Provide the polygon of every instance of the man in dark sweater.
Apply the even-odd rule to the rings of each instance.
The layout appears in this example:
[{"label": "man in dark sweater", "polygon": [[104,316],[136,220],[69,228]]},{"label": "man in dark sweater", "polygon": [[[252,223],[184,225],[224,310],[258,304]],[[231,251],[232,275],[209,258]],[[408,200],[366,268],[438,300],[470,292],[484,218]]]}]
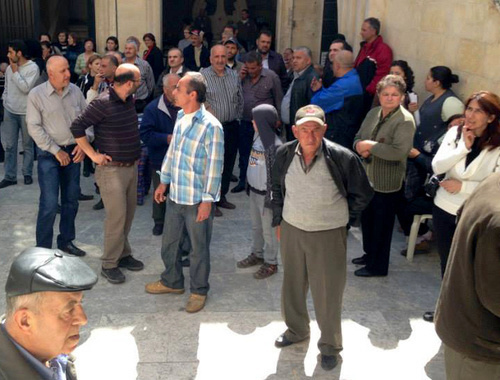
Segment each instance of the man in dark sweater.
[{"label": "man in dark sweater", "polygon": [[459,220],[454,237],[442,285],[440,297],[438,301],[435,318],[436,331],[444,344],[446,374],[447,380],[464,379],[500,379],[500,210],[498,199],[500,194],[500,172],[490,176],[480,185],[465,203],[458,215]]},{"label": "man in dark sweater", "polygon": [[[161,170],[161,166],[172,138],[177,115],[179,108],[174,106],[173,92],[180,78],[177,74],[168,74],[163,77],[163,95],[154,100],[145,108],[140,127],[140,133],[142,141],[146,144],[151,165],[151,176],[153,181],[154,191],[160,183],[160,177],[157,171]],[[161,203],[153,202],[153,216],[154,222],[153,235],[161,235],[163,231],[165,216],[165,203]]]},{"label": "man in dark sweater", "polygon": [[[137,89],[140,83],[140,70],[132,64],[121,64],[116,71],[113,86],[103,93],[87,107],[83,113],[72,123],[71,130],[77,143],[83,150],[97,165],[95,176],[105,206],[106,214],[104,229],[104,250],[102,258],[102,269],[101,274],[112,283],[121,283],[125,281],[125,277],[119,267],[135,271],[143,269],[143,263],[131,256],[131,250],[128,237],[135,211],[137,195],[137,161],[140,155],[140,141],[137,116],[132,95]],[[96,151],[84,137],[86,129],[94,125]]]}]

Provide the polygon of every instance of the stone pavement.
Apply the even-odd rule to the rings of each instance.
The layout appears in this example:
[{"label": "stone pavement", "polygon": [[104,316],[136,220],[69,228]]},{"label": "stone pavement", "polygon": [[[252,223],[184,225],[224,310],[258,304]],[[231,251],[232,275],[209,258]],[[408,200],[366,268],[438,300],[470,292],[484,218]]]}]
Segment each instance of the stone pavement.
[{"label": "stone pavement", "polygon": [[[357,228],[350,231],[348,241],[348,271],[343,310],[343,331],[344,347],[341,364],[332,372],[324,372],[317,362],[318,350],[316,344],[319,335],[310,299],[309,307],[312,320],[310,341],[280,350],[273,346],[274,339],[286,329],[280,314],[281,272],[265,281],[252,278],[253,269],[237,269],[236,262],[250,253],[251,237],[247,195],[229,193],[228,200],[236,204],[237,210],[223,210],[225,216],[215,219],[211,249],[212,257],[211,288],[205,309],[194,315],[185,312],[184,307],[189,295],[149,295],[144,292],[144,284],[158,279],[163,267],[160,257],[161,237],[152,236],[151,195],[147,196],[145,206],[138,206],[130,237],[135,256],[145,262],[145,270],[137,273],[126,272],[127,282],[121,285],[111,285],[101,276],[95,288],[85,294],[84,306],[89,320],[82,332],[81,346],[76,350],[79,379],[144,380],[175,379],[347,379],[351,380],[384,379],[445,379],[441,342],[434,331],[433,325],[422,320],[422,312],[433,309],[439,292],[439,260],[437,254],[418,255],[412,264],[398,253],[404,246],[403,235],[395,230],[389,277],[364,279],[353,276],[354,266],[349,260],[361,254],[361,233]],[[24,186],[20,175],[18,185],[0,190],[0,285],[3,289],[11,262],[20,251],[35,244],[35,225],[39,192],[35,173],[35,184]],[[103,240],[104,211],[91,210],[95,201],[81,202],[77,220],[77,246],[87,251],[86,262],[99,273]],[[85,194],[93,193],[93,179],[82,177],[82,189]],[[6,310],[3,290],[0,297],[0,315]],[[4,166],[0,164],[0,180]]]}]

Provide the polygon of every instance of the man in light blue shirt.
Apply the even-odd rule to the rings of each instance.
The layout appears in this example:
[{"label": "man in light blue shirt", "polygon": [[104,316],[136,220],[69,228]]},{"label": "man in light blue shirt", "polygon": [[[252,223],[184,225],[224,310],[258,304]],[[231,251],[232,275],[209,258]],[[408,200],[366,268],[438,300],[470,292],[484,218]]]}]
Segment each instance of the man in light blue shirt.
[{"label": "man in light blue shirt", "polygon": [[[184,278],[182,270],[181,255],[177,249],[185,227],[192,245],[190,272],[191,294],[186,307],[186,311],[192,313],[199,311],[204,307],[209,288],[210,256],[209,248],[212,230],[213,213],[215,208],[212,204],[220,199],[221,182],[224,154],[224,138],[222,126],[218,120],[206,110],[203,104],[206,100],[207,85],[202,73],[188,72],[178,83],[173,93],[176,106],[183,108],[178,114],[172,140],[161,169],[160,183],[155,192],[155,201],[159,203],[167,201],[165,221],[161,253],[165,268],[160,280],[146,285],[146,292],[154,294],[170,293],[177,294],[184,293]],[[164,196],[169,185],[168,199]]]}]

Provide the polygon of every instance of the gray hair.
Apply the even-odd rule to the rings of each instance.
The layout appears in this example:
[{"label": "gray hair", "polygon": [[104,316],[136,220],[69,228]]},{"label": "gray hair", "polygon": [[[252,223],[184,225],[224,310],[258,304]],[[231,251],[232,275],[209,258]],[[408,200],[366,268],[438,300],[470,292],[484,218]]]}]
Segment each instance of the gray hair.
[{"label": "gray hair", "polygon": [[38,312],[44,297],[44,292],[37,292],[18,296],[7,297],[6,302],[6,320],[12,318],[16,311],[21,309],[26,308],[36,313]]},{"label": "gray hair", "polygon": [[136,50],[140,49],[139,48],[139,47],[136,41],[132,39],[127,39],[125,43],[126,44],[133,44]]},{"label": "gray hair", "polygon": [[366,19],[363,21],[369,24],[371,28],[375,30],[377,35],[379,35],[380,34],[381,24],[379,19],[372,17]]},{"label": "gray hair", "polygon": [[306,46],[300,46],[293,49],[293,52],[297,52],[299,51],[305,53],[311,60],[312,58],[312,52],[310,48]]},{"label": "gray hair", "polygon": [[340,66],[342,68],[353,68],[354,66],[354,58],[353,53],[347,50],[340,50],[336,55],[333,62],[337,62]]},{"label": "gray hair", "polygon": [[196,90],[197,96],[197,102],[201,104],[206,101],[206,97],[207,85],[206,80],[202,74],[198,72],[194,72],[190,71],[185,74],[184,77],[188,77],[189,81],[187,84],[187,92],[188,94]]},{"label": "gray hair", "polygon": [[220,44],[217,44],[213,46],[210,51],[210,56],[213,56],[214,52],[217,48],[221,48],[222,47],[227,53],[227,49],[224,45]]},{"label": "gray hair", "polygon": [[379,95],[385,88],[390,87],[395,87],[402,96],[406,93],[406,84],[404,80],[401,76],[397,75],[387,75],[381,79],[377,85],[376,90]]},{"label": "gray hair", "polygon": [[168,81],[172,78],[174,77],[178,79],[178,80],[180,79],[179,75],[178,75],[174,73],[168,73],[163,77],[162,82],[163,87],[169,86],[168,85]]}]

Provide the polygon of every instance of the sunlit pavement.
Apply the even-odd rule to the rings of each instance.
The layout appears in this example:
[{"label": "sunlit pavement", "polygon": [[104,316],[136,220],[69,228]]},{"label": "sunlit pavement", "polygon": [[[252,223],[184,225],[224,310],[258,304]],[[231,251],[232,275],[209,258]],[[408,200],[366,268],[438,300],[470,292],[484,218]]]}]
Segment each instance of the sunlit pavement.
[{"label": "sunlit pavement", "polygon": [[[236,262],[250,253],[251,233],[246,194],[228,194],[228,201],[236,203],[236,210],[223,210],[224,216],[215,220],[211,251],[212,259],[211,288],[205,309],[193,315],[183,311],[189,295],[189,271],[185,271],[187,292],[183,295],[150,295],[145,293],[144,284],[158,279],[163,266],[160,256],[161,237],[152,236],[151,195],[147,196],[145,206],[138,206],[130,238],[134,256],[144,261],[146,268],[139,273],[125,272],[128,281],[121,285],[111,285],[102,276],[92,291],[86,293],[84,305],[89,321],[82,331],[82,342],[76,351],[79,380],[114,379],[126,380],[185,379],[398,379],[445,379],[443,356],[433,325],[422,320],[422,312],[433,309],[439,292],[439,260],[436,253],[416,256],[412,264],[398,253],[404,246],[404,237],[396,229],[393,241],[389,276],[385,278],[357,278],[352,274],[356,268],[349,260],[362,254],[359,229],[350,230],[348,244],[348,275],[343,308],[343,331],[344,347],[340,364],[331,372],[323,371],[318,362],[317,342],[319,335],[311,300],[309,304],[311,319],[311,340],[281,350],[274,347],[274,340],[286,329],[280,315],[281,266],[278,274],[266,280],[255,280],[252,276],[254,269],[237,269]],[[15,255],[35,243],[35,225],[39,193],[36,176],[34,185],[24,186],[21,174],[17,185],[0,190],[0,284],[5,284],[8,269]],[[98,272],[102,247],[104,211],[93,211],[92,206],[98,199],[97,195],[95,201],[81,202],[77,220],[77,237],[75,244],[88,252],[84,260]],[[93,193],[93,179],[82,177],[82,189],[85,194]],[[6,309],[3,295],[0,300],[0,315]],[[0,179],[3,179],[3,164],[0,164]]]}]

